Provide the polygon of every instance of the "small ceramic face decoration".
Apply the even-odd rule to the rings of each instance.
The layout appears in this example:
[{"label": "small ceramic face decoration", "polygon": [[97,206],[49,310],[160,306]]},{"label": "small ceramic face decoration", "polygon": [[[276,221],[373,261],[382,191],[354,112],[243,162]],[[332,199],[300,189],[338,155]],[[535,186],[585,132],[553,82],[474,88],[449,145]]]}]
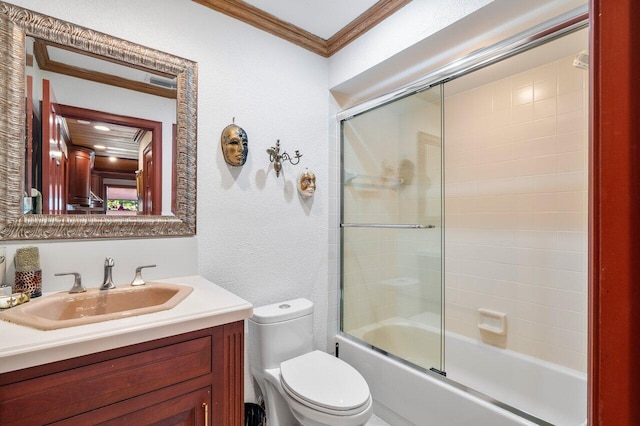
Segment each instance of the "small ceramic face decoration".
[{"label": "small ceramic face decoration", "polygon": [[298,190],[300,194],[306,197],[310,197],[313,196],[316,189],[316,178],[314,173],[308,169],[304,169],[298,176]]},{"label": "small ceramic face decoration", "polygon": [[231,124],[223,129],[221,140],[221,145],[224,158],[227,163],[232,166],[241,166],[245,164],[248,153],[248,138],[246,132],[241,128],[235,124]]}]

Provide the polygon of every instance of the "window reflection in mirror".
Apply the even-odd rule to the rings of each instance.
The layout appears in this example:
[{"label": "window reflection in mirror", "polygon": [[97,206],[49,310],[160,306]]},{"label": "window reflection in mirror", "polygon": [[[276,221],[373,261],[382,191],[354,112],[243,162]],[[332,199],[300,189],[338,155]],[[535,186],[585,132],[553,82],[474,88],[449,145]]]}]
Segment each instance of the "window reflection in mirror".
[{"label": "window reflection in mirror", "polygon": [[110,185],[106,187],[106,215],[136,216],[142,207],[142,204],[140,203],[136,188],[132,188],[128,186],[124,187],[112,186]]},{"label": "window reflection in mirror", "polygon": [[173,128],[176,118],[176,99],[175,78],[111,62],[27,37],[26,82],[27,99],[25,143],[24,214],[114,214],[109,206],[108,188],[123,188],[135,195],[136,209],[132,210],[129,203],[115,214],[136,214],[171,215],[174,210],[172,198]]}]

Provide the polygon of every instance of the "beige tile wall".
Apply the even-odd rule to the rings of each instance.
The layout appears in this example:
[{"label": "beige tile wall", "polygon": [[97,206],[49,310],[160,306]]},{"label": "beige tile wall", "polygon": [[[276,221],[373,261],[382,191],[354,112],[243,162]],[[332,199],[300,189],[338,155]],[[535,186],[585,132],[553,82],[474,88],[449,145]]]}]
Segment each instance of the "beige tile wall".
[{"label": "beige tile wall", "polygon": [[477,325],[479,307],[506,313],[508,323],[507,348],[584,372],[586,368],[587,232],[587,73],[572,66],[572,56],[562,59],[484,86],[449,96],[445,85],[445,236],[446,330],[474,338],[481,338]]}]

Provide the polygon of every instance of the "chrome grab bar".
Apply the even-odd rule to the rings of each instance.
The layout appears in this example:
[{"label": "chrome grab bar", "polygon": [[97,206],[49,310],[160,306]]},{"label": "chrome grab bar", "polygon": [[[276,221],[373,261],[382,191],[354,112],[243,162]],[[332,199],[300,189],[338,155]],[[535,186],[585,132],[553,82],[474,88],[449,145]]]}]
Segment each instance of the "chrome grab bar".
[{"label": "chrome grab bar", "polygon": [[341,228],[353,227],[362,228],[381,228],[404,229],[431,229],[437,227],[434,225],[412,224],[390,224],[372,223],[368,224],[360,223],[341,223]]}]

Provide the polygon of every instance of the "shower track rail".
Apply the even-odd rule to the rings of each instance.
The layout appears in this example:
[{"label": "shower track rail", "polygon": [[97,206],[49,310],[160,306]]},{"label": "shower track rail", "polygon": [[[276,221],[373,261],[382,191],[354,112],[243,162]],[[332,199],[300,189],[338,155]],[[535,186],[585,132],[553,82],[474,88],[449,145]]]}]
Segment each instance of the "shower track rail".
[{"label": "shower track rail", "polygon": [[336,116],[338,121],[347,120],[368,111],[412,94],[424,91],[430,88],[465,75],[537,46],[588,26],[589,22],[589,4],[584,4],[530,29],[510,37],[489,47],[483,48],[471,53],[465,57],[429,73],[419,79],[396,90],[359,103],[339,112]]},{"label": "shower track rail", "polygon": [[341,228],[381,228],[404,229],[432,229],[437,227],[435,225],[413,224],[392,224],[372,223],[368,224],[354,223],[341,223]]}]

